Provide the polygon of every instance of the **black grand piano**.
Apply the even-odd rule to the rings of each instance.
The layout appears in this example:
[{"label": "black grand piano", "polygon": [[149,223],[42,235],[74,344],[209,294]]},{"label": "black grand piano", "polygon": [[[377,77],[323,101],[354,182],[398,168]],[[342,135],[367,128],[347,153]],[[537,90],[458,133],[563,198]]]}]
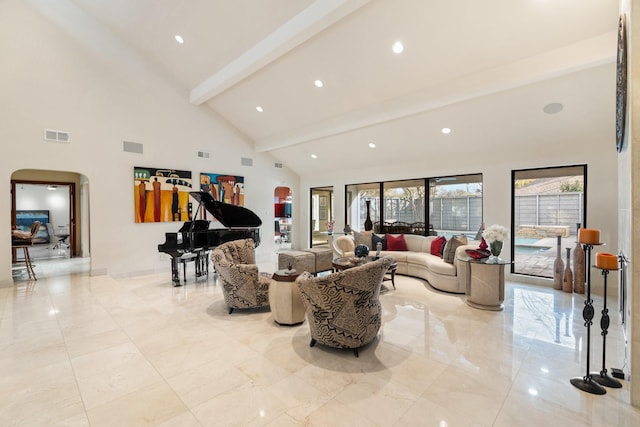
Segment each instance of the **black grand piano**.
[{"label": "black grand piano", "polygon": [[210,193],[202,192],[190,192],[190,196],[198,202],[198,207],[193,218],[197,218],[201,208],[203,207],[226,228],[214,229],[209,229],[210,221],[196,219],[185,222],[178,232],[172,233],[165,233],[165,242],[158,245],[158,251],[168,254],[172,257],[171,261],[172,279],[175,286],[180,286],[179,264],[183,263],[183,273],[186,283],[186,261],[195,261],[196,278],[208,274],[208,256],[209,250],[221,244],[229,241],[250,238],[254,240],[256,248],[260,242],[259,228],[263,221],[252,211],[243,207],[224,203],[214,200]]}]

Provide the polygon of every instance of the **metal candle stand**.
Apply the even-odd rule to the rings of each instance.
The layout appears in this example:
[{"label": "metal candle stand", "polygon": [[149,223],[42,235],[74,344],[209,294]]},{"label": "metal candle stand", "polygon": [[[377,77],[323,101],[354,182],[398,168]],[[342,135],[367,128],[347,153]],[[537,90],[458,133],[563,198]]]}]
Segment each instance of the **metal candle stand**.
[{"label": "metal candle stand", "polygon": [[612,388],[621,388],[622,384],[617,380],[609,375],[605,366],[606,352],[606,336],[608,332],[608,328],[610,323],[607,306],[607,279],[610,269],[601,269],[601,272],[604,278],[604,301],[601,322],[601,327],[602,331],[601,334],[603,338],[602,353],[602,370],[599,372],[595,372],[591,373],[592,379],[600,385]]},{"label": "metal candle stand", "polygon": [[590,372],[590,331],[594,316],[593,300],[591,298],[591,252],[593,248],[594,244],[583,244],[586,253],[587,263],[587,296],[585,301],[585,305],[583,309],[583,314],[584,324],[587,329],[586,363],[586,375],[583,377],[575,377],[570,380],[571,384],[580,389],[589,393],[601,395],[606,393],[606,390],[600,384],[595,381]]}]

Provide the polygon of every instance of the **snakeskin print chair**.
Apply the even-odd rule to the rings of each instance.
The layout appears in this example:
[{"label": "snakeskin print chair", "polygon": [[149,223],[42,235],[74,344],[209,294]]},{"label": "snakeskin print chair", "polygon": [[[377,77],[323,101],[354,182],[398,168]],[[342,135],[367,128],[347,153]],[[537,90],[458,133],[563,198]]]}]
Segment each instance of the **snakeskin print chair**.
[{"label": "snakeskin print chair", "polygon": [[379,296],[383,278],[393,260],[389,256],[362,265],[324,276],[315,277],[306,271],[296,281],[301,293],[311,334],[310,346],[313,347],[317,342],[335,348],[349,348],[354,350],[354,354],[358,358],[358,348],[370,342],[376,337],[381,325],[381,308]]},{"label": "snakeskin print chair", "polygon": [[214,249],[211,256],[214,267],[222,284],[222,290],[225,302],[229,308],[229,315],[236,309],[242,309],[269,306],[268,290],[272,279],[269,273],[259,273],[255,258],[255,248],[253,239],[242,239],[221,244]]}]

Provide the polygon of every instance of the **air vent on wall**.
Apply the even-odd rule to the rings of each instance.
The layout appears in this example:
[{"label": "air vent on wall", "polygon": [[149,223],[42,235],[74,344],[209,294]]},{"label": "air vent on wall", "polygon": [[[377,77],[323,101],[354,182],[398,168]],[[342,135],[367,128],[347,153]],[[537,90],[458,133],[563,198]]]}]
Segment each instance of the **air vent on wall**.
[{"label": "air vent on wall", "polygon": [[280,162],[277,162],[273,165],[277,168],[282,168],[283,166],[284,165]]},{"label": "air vent on wall", "polygon": [[70,143],[70,136],[69,132],[53,130],[49,129],[44,129],[44,138],[46,141],[64,143]]},{"label": "air vent on wall", "polygon": [[129,152],[134,153],[143,154],[143,144],[134,142],[127,141],[123,141],[123,151],[125,152]]},{"label": "air vent on wall", "polygon": [[209,154],[208,152],[198,151],[197,155],[199,158],[203,158],[207,159],[209,158]]},{"label": "air vent on wall", "polygon": [[241,158],[241,165],[244,166],[252,166],[253,164],[253,160],[250,158],[243,158],[245,157]]}]

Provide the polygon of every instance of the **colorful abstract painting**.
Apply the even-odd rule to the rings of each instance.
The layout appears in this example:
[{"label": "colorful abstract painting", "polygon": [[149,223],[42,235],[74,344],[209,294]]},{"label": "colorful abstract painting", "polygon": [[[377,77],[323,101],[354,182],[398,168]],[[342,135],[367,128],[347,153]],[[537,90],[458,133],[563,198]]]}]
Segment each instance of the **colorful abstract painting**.
[{"label": "colorful abstract painting", "polygon": [[172,169],[166,169],[143,167],[134,167],[134,195],[135,223],[150,222],[169,222],[173,221],[182,222],[189,220],[189,193],[192,189],[192,172]]},{"label": "colorful abstract painting", "polygon": [[238,206],[244,206],[244,177],[231,175],[207,173],[200,173],[200,190],[211,194],[215,200]]}]

